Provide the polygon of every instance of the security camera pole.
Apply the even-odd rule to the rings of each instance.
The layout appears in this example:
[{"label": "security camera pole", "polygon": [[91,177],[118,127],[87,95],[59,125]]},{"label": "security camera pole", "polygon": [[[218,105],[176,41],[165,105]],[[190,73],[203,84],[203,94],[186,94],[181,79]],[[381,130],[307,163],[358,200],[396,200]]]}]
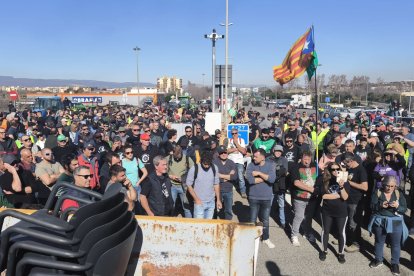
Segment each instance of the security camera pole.
[{"label": "security camera pole", "polygon": [[210,39],[212,42],[212,112],[215,112],[215,73],[216,59],[216,55],[215,44],[218,39],[223,39],[224,37],[224,35],[219,35],[217,34],[215,29],[213,29],[212,33],[209,35],[204,35],[204,37]]}]

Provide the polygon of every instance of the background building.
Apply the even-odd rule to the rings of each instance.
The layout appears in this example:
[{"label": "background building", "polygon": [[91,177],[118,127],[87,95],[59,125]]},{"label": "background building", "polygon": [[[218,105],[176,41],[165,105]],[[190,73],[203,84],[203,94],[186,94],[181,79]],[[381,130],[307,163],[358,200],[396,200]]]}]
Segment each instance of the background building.
[{"label": "background building", "polygon": [[177,92],[181,94],[183,90],[182,85],[182,79],[174,77],[164,77],[166,76],[157,79],[157,87],[158,91],[162,92],[171,93],[177,93]]}]

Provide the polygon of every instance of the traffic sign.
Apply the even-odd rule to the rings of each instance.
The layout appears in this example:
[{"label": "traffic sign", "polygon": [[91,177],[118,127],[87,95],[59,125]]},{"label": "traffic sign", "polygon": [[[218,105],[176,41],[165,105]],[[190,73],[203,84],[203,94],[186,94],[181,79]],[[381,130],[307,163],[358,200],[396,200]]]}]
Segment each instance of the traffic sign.
[{"label": "traffic sign", "polygon": [[325,97],[325,102],[328,103],[330,102],[330,97]]},{"label": "traffic sign", "polygon": [[18,99],[18,92],[16,90],[13,90],[9,91],[9,94],[10,100],[15,101]]},{"label": "traffic sign", "polygon": [[239,134],[239,138],[242,138],[247,146],[248,142],[249,144],[249,128],[248,124],[229,124],[227,127],[227,136],[230,140],[232,138],[232,134],[231,133],[232,129],[237,129]]}]

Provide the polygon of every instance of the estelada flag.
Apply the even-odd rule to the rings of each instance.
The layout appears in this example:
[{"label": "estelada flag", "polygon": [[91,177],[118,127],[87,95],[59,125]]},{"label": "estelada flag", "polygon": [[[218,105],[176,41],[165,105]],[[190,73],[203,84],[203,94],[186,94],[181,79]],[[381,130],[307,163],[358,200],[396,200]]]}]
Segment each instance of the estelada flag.
[{"label": "estelada flag", "polygon": [[273,73],[274,79],[282,85],[287,83],[292,80],[301,76],[306,70],[309,65],[312,59],[312,55],[314,51],[313,32],[313,28],[309,28],[293,45],[290,49],[281,65],[273,67]]}]

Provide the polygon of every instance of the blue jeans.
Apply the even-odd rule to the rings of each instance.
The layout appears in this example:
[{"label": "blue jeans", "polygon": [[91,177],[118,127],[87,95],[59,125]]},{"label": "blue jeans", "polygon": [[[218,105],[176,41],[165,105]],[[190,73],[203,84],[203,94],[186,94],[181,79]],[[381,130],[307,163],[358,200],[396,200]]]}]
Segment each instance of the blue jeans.
[{"label": "blue jeans", "polygon": [[[393,224],[393,232],[388,234],[390,238],[391,244],[391,264],[399,264],[401,249],[402,229],[403,229],[401,221],[394,221]],[[375,259],[382,262],[383,260],[383,255],[384,245],[386,238],[387,234],[383,228],[379,226],[374,225],[372,229],[375,236]]]},{"label": "blue jeans", "polygon": [[134,186],[134,190],[135,188],[137,195],[137,199],[139,203],[140,201],[140,195],[141,189],[141,185],[137,186]]},{"label": "blue jeans", "polygon": [[285,209],[284,211],[285,203],[285,192],[279,192],[275,195],[276,197],[279,209],[279,220],[281,225],[285,225],[286,221],[285,220]]},{"label": "blue jeans", "polygon": [[174,185],[172,185],[171,188],[171,193],[174,204],[175,207],[177,196],[179,196],[182,208],[183,208],[184,212],[184,216],[187,218],[191,218],[192,216],[190,209],[187,208],[186,204],[184,204],[184,198],[186,195],[184,191],[183,190],[182,186]]},{"label": "blue jeans", "polygon": [[263,231],[262,240],[266,240],[269,239],[269,220],[272,200],[263,200],[249,199],[250,213],[250,222],[252,223],[256,223],[258,217],[263,224]]},{"label": "blue jeans", "polygon": [[207,202],[202,202],[202,204],[200,205],[194,204],[194,218],[198,218],[211,219],[213,218],[215,207],[215,199],[212,200]]},{"label": "blue jeans", "polygon": [[240,192],[241,194],[246,193],[246,188],[244,176],[244,164],[236,164],[238,174],[239,182],[239,186]]},{"label": "blue jeans", "polygon": [[224,219],[228,220],[232,220],[233,215],[232,211],[233,201],[233,192],[221,192],[222,203],[224,204]]}]

